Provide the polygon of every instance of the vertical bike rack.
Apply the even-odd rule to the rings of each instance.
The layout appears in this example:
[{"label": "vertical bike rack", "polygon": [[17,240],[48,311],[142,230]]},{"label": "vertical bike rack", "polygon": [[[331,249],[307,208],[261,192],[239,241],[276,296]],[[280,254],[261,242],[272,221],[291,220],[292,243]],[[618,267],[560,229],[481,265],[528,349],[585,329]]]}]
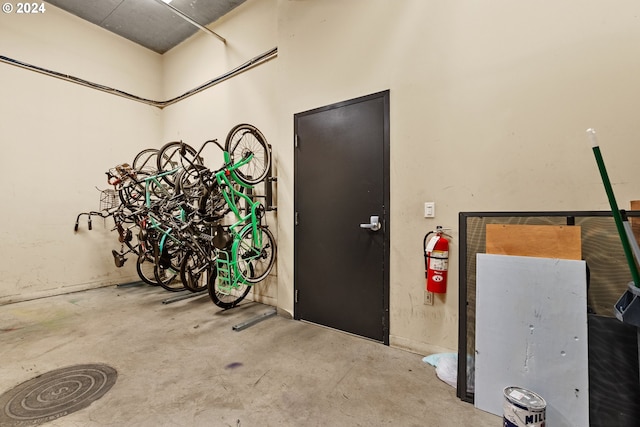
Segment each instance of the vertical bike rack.
[{"label": "vertical bike rack", "polygon": [[[277,181],[277,177],[272,177],[272,170],[273,160],[272,160],[269,169],[268,173],[264,181],[265,189],[265,207],[266,211],[273,211],[277,210],[277,206],[273,205],[273,183]],[[271,155],[272,152],[272,148],[270,144],[268,144],[268,148]],[[272,159],[274,158],[271,156]]]}]

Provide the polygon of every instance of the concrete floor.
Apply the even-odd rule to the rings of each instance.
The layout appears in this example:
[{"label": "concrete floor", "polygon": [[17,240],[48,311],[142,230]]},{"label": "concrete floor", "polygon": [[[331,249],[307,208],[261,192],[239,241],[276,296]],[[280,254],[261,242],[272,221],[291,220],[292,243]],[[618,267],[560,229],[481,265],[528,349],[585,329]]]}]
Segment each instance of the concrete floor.
[{"label": "concrete floor", "polygon": [[118,370],[117,382],[104,396],[87,407],[46,424],[52,426],[381,426],[501,426],[501,418],[475,409],[472,405],[459,400],[454,389],[437,378],[433,367],[423,362],[421,356],[328,329],[278,316],[272,317],[241,331],[232,330],[233,326],[269,311],[270,307],[248,301],[233,310],[222,311],[205,295],[169,304],[161,302],[173,295],[159,288],[142,285],[130,287],[110,287],[8,305],[0,307],[0,394],[42,373],[68,366],[89,363],[104,363]]}]

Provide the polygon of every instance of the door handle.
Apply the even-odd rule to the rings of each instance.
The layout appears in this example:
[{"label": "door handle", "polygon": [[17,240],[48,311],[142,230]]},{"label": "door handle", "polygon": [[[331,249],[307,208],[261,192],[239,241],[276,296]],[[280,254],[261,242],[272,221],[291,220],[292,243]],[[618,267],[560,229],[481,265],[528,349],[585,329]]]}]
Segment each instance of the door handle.
[{"label": "door handle", "polygon": [[379,221],[379,216],[371,216],[370,219],[370,223],[360,224],[360,228],[367,229],[369,229],[373,231],[377,231],[381,229],[381,224]]}]

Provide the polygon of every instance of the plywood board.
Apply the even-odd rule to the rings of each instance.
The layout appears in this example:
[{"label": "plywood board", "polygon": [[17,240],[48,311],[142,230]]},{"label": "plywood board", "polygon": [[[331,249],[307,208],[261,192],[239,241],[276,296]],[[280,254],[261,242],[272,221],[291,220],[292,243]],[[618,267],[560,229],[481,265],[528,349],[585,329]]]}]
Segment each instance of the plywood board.
[{"label": "plywood board", "polygon": [[494,254],[551,258],[578,260],[582,260],[581,245],[581,226],[526,225],[508,224],[486,224],[486,253]]},{"label": "plywood board", "polygon": [[547,402],[547,425],[557,427],[583,427],[589,425],[587,312],[586,307],[586,266],[584,261],[482,254],[477,254],[476,309],[475,400],[475,407],[499,416],[503,415],[503,388],[509,386],[521,387],[539,393]]}]

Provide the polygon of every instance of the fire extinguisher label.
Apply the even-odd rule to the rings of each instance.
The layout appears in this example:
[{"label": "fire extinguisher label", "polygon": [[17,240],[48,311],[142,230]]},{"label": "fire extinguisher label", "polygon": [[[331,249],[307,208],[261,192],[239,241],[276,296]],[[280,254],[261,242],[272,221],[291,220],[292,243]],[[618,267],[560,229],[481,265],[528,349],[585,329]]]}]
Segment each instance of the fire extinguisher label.
[{"label": "fire extinguisher label", "polygon": [[444,271],[448,270],[448,251],[439,251],[435,250],[430,255],[430,261],[429,266],[430,270],[437,270]]},{"label": "fire extinguisher label", "polygon": [[429,241],[425,249],[426,254],[427,253],[432,252],[436,244],[440,239],[440,236],[435,236]]}]

